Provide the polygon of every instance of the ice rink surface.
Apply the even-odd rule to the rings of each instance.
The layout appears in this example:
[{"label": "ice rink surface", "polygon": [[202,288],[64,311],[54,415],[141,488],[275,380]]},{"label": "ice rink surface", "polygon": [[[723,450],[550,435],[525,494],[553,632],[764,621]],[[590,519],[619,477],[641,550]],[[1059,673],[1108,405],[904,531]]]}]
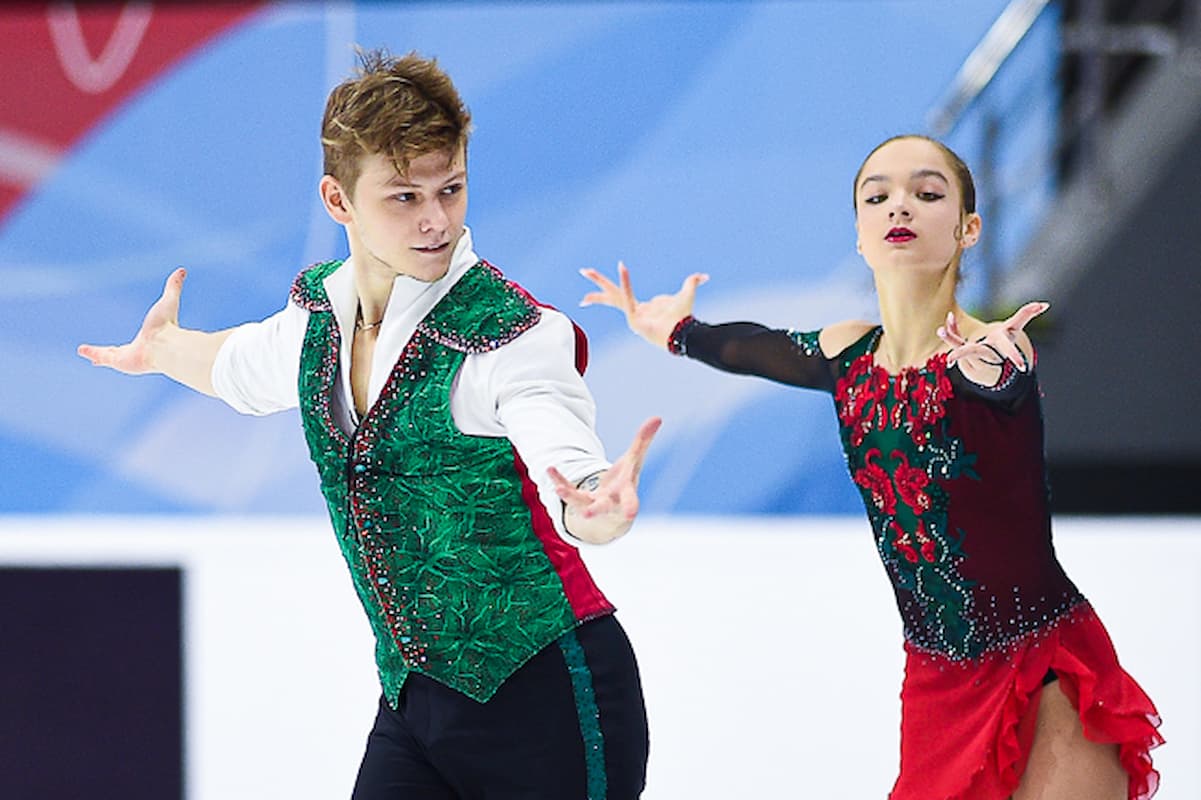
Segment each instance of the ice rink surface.
[{"label": "ice rink surface", "polygon": [[[902,652],[899,619],[865,522],[857,518],[644,518],[624,540],[584,554],[632,639],[641,664],[653,740],[646,800],[757,798],[884,798],[896,770]],[[326,522],[318,518],[236,518],[216,517],[0,518],[0,565],[173,565],[184,569],[186,769],[189,800],[262,800],[269,797],[347,798],[378,697],[369,630]],[[1123,664],[1157,702],[1168,744],[1154,752],[1164,780],[1157,800],[1195,800],[1201,793],[1201,519],[1068,518],[1055,521],[1057,549],[1069,574],[1093,603],[1110,631]]]}]

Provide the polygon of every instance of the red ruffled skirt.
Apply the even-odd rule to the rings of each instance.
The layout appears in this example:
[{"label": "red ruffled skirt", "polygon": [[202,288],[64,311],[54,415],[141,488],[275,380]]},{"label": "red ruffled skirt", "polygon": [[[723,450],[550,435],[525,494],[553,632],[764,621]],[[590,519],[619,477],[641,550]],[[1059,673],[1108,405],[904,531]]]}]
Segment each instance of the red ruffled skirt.
[{"label": "red ruffled skirt", "polygon": [[901,770],[889,800],[1007,800],[1019,785],[1031,748],[1034,725],[1019,725],[1037,700],[1048,670],[1054,670],[1062,690],[1079,713],[1085,736],[1093,741],[1119,744],[1120,761],[1129,775],[1129,800],[1146,800],[1156,792],[1159,776],[1152,766],[1150,750],[1164,742],[1157,730],[1160,720],[1151,700],[1119,664],[1109,636],[1090,606],[1083,602],[1050,627],[1028,635],[1003,651],[971,661],[954,661],[907,646],[906,674],[902,690]]}]

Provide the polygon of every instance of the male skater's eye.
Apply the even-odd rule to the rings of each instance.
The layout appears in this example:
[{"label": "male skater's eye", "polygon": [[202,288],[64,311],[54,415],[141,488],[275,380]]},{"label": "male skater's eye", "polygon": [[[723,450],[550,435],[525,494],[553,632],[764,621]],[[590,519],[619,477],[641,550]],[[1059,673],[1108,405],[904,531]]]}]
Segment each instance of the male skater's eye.
[{"label": "male skater's eye", "polygon": [[447,186],[442,190],[444,195],[453,195],[459,193],[463,187],[463,183],[456,183]]}]

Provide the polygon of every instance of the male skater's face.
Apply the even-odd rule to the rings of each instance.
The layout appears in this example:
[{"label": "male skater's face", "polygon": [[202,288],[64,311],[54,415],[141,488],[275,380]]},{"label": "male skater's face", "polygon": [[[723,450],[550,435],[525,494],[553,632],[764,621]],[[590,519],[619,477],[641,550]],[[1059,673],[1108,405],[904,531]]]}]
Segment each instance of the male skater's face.
[{"label": "male skater's face", "polygon": [[355,188],[354,200],[346,204],[350,220],[345,224],[353,247],[352,253],[363,268],[406,275],[428,283],[446,275],[454,249],[463,233],[467,206],[467,180],[464,154],[461,149],[448,164],[448,154],[443,151],[428,153],[412,160],[406,175],[401,175],[387,156],[376,154],[363,156],[361,173]]}]

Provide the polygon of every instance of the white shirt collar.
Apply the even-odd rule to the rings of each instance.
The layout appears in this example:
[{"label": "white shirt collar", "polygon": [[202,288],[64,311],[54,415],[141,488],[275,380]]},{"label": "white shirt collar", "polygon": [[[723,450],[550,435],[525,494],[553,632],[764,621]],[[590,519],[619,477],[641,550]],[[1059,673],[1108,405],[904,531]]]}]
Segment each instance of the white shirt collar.
[{"label": "white shirt collar", "polygon": [[[416,305],[422,306],[421,317],[435,305],[466,272],[479,261],[473,249],[470,229],[465,227],[455,247],[447,273],[436,281],[424,282],[405,275],[395,277],[384,319],[386,327],[389,319],[399,316],[409,316],[405,313]],[[354,282],[354,269],[352,257],[348,257],[340,267],[324,279],[323,284],[341,330],[347,331],[352,329],[357,312],[358,300]]]}]

